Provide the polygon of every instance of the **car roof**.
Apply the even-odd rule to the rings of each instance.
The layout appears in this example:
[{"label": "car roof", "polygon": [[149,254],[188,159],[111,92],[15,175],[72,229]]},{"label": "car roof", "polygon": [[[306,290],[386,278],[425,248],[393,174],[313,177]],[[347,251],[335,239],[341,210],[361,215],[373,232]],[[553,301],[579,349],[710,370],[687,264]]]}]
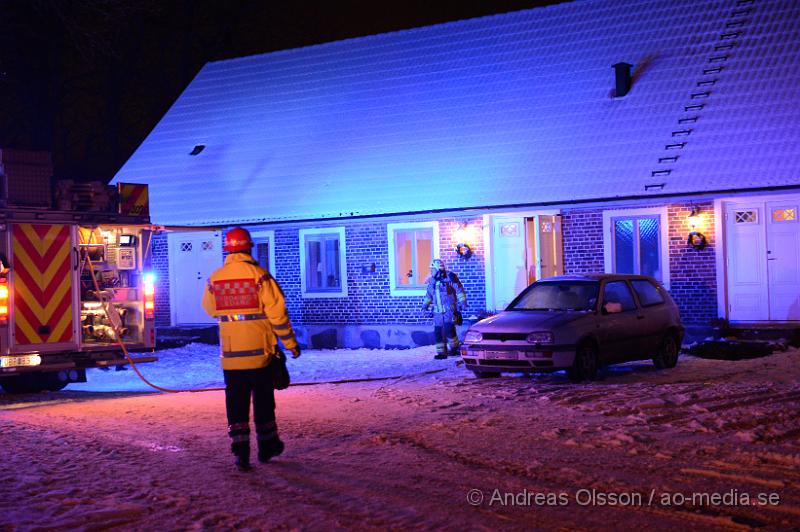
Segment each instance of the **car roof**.
[{"label": "car roof", "polygon": [[652,277],[644,275],[628,274],[594,273],[586,273],[582,274],[575,274],[558,276],[541,279],[536,282],[549,282],[572,281],[588,281],[619,280],[646,280],[657,283],[659,282]]}]

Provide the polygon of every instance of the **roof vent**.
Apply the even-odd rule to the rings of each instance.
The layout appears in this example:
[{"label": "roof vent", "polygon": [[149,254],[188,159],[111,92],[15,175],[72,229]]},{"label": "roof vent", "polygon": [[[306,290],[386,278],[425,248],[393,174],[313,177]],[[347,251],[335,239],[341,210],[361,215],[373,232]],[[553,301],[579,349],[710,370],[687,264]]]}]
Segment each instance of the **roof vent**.
[{"label": "roof vent", "polygon": [[195,145],[191,152],[189,154],[193,156],[195,156],[199,154],[205,149],[205,145],[199,144],[200,145]]},{"label": "roof vent", "polygon": [[615,97],[621,97],[626,95],[629,91],[631,87],[631,71],[632,65],[624,62],[621,62],[614,65],[616,84]]}]

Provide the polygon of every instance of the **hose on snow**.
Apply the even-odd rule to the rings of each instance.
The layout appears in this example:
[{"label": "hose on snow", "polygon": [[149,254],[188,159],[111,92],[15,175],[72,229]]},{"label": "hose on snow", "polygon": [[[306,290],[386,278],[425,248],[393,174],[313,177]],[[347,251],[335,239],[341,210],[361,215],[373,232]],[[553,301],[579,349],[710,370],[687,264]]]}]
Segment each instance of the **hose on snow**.
[{"label": "hose on snow", "polygon": [[[100,297],[103,309],[109,322],[113,327],[115,339],[125,357],[139,378],[147,385],[158,391],[168,393],[195,393],[213,391],[224,391],[225,387],[213,387],[194,389],[172,389],[160,386],[155,384],[150,381],[140,372],[134,359],[130,354],[126,346],[122,340],[117,320],[111,319],[110,302]],[[411,375],[401,375],[385,377],[379,377],[346,379],[326,381],[291,383],[290,386],[310,386],[328,384],[340,384],[362,382],[384,381],[413,376],[424,376],[441,372],[446,368],[426,371]],[[93,264],[87,253],[86,260],[88,264],[95,289],[98,295],[101,291],[96,278]]]}]

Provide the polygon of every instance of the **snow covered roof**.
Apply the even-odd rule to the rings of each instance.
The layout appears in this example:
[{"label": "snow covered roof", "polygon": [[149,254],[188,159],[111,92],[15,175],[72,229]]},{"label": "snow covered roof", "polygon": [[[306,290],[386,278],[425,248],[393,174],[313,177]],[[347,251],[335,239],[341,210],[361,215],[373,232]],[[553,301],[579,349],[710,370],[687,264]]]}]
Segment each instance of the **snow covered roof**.
[{"label": "snow covered roof", "polygon": [[[800,185],[800,3],[793,0],[675,0],[587,0],[207,64],[115,177],[114,181],[150,183],[152,218],[156,223],[202,225],[340,217],[463,208]],[[615,63],[634,64],[632,90],[623,97],[613,97]],[[196,145],[206,146],[197,156],[189,154]]]}]

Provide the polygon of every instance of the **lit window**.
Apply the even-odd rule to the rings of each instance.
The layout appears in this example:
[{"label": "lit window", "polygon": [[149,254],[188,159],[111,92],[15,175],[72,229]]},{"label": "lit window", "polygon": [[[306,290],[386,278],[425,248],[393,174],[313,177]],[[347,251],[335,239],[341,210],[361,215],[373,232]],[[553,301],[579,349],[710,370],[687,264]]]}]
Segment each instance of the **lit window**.
[{"label": "lit window", "polygon": [[345,248],[344,227],[332,228],[300,230],[300,252],[302,292],[304,297],[342,297],[347,295],[347,284],[345,260]]},{"label": "lit window", "polygon": [[275,256],[274,249],[275,235],[273,230],[257,230],[250,233],[254,244],[252,254],[253,258],[258,262],[260,266],[275,276]]},{"label": "lit window", "polygon": [[394,296],[413,296],[424,295],[426,279],[429,275],[429,268],[431,260],[438,256],[436,243],[438,242],[438,222],[419,222],[417,223],[395,224],[387,224],[389,251],[390,281],[391,279],[390,293]]},{"label": "lit window", "polygon": [[735,224],[749,224],[758,223],[758,218],[757,211],[735,211]]},{"label": "lit window", "polygon": [[783,208],[781,209],[774,209],[772,212],[772,217],[774,222],[796,221],[797,217],[797,208]]},{"label": "lit window", "polygon": [[625,211],[604,211],[604,251],[606,272],[648,275],[660,281],[668,288],[668,255],[666,227],[665,219],[667,220],[666,208],[656,208],[652,209],[640,209]]}]

